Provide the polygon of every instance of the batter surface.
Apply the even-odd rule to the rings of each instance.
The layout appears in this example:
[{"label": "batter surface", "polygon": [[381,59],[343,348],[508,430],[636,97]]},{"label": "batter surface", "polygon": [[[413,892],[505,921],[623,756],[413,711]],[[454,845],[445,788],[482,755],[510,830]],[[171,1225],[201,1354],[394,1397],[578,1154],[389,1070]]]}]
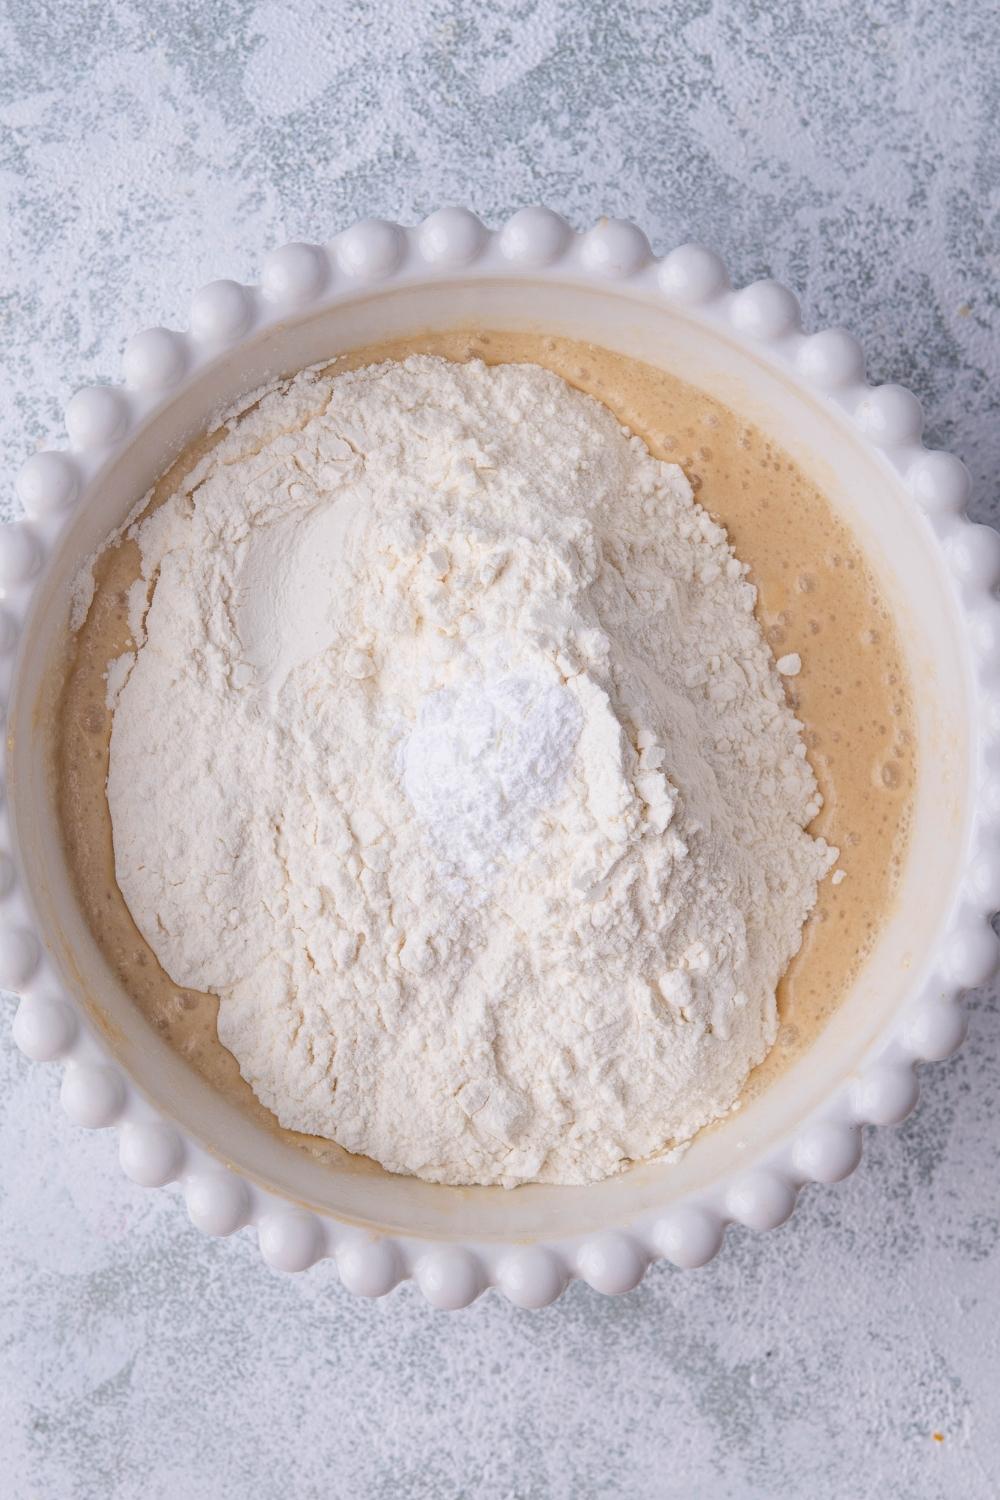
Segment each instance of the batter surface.
[{"label": "batter surface", "polygon": [[[842,850],[836,878],[825,880],[798,953],[777,990],[781,1026],[774,1050],[753,1075],[743,1097],[759,1091],[812,1041],[846,992],[890,908],[907,831],[916,770],[906,673],[891,617],[857,544],[820,494],[782,451],[728,409],[662,371],[592,345],[535,334],[455,331],[367,347],[333,363],[335,372],[414,353],[542,365],[605,403],[625,425],[641,436],[655,456],[682,465],[705,508],[726,527],[739,557],[750,564],[759,593],[758,614],[776,656],[800,653],[802,673],[787,680],[789,701],[806,727],[806,744],[826,805],[810,829]],[[107,959],[144,1014],[206,1079],[275,1131],[282,1129],[240,1076],[235,1060],[217,1041],[215,997],[177,989],[137,930],[115,881],[110,819],[105,792],[111,719],[106,703],[107,663],[131,647],[125,594],[140,571],[137,547],[127,540],[103,555],[95,568],[96,593],[87,619],[75,639],[62,698],[58,762],[59,804],[66,845],[84,913]],[[150,508],[164,500],[215,441],[210,435],[188,449],[155,488]],[[334,1143],[281,1131],[320,1158],[343,1163],[346,1154]]]}]

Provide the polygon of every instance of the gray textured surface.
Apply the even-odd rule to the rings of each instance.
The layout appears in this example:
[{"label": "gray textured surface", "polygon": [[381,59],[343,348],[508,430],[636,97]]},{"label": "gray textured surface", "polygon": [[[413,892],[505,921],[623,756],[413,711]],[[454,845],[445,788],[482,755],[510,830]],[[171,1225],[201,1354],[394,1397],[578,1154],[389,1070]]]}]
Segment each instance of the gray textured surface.
[{"label": "gray textured surface", "polygon": [[[0,456],[7,474],[35,443],[59,434],[61,401],[81,382],[115,376],[123,336],[144,323],[182,321],[190,288],[219,273],[250,277],[266,247],[290,237],[322,238],[364,212],[413,219],[443,201],[465,201],[493,222],[523,202],[544,199],[584,225],[602,211],[637,217],[660,248],[693,236],[720,247],[739,280],[772,271],[800,290],[809,323],[845,322],[864,334],[875,378],[907,380],[926,401],[931,441],[956,447],[974,470],[979,517],[996,517],[1000,55],[993,4],[839,3],[634,5],[535,0],[490,5],[380,0],[365,5],[187,0],[48,5],[12,0],[0,12]],[[4,1495],[61,1500],[239,1500],[246,1496],[527,1497],[988,1497],[1000,1494],[1000,1254],[997,1000],[994,993],[975,1004],[970,1041],[958,1060],[934,1071],[920,1112],[901,1130],[872,1138],[861,1170],[841,1190],[809,1192],[790,1226],[764,1238],[735,1233],[722,1260],[693,1275],[658,1268],[636,1294],[610,1302],[578,1286],[554,1309],[527,1315],[490,1296],[462,1315],[434,1314],[409,1287],[372,1306],[346,1296],[327,1267],[291,1280],[266,1272],[249,1240],[204,1241],[166,1194],[146,1194],[120,1177],[110,1137],[73,1130],[56,1111],[56,1080],[0,1042],[0,1448]]]}]

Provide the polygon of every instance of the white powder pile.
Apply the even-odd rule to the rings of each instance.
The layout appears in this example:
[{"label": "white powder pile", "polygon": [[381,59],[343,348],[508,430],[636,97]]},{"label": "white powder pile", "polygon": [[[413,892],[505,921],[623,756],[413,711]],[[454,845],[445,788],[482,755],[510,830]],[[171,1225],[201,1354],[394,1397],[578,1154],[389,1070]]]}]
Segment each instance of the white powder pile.
[{"label": "white powder pile", "polygon": [[538,674],[531,676],[500,675],[430,693],[420,704],[417,723],[407,739],[404,754],[404,786],[417,813],[424,823],[441,866],[469,873],[476,883],[463,885],[463,893],[486,895],[499,872],[501,856],[507,867],[530,852],[530,836],[538,816],[554,804],[565,783],[583,720],[577,699],[567,687]]},{"label": "white powder pile", "polygon": [[803,832],[820,803],[797,725],[753,613],[754,591],[720,528],[695,504],[681,470],[658,462],[598,404],[537,367],[464,365],[419,357],[331,378],[308,371],[248,408],[173,498],[136,528],[144,573],[129,602],[137,651],[111,665],[108,690],[115,705],[108,786],[118,881],[138,926],[175,983],[220,995],[219,1034],[255,1091],[284,1126],[329,1137],[396,1170],[447,1183],[587,1182],[683,1140],[728,1108],[776,1035],[775,988],[835,853]]}]

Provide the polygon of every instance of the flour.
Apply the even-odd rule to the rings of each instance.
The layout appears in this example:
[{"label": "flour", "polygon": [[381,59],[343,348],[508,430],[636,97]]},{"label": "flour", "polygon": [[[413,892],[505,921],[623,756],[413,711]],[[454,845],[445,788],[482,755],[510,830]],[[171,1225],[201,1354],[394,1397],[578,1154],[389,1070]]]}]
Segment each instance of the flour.
[{"label": "flour", "polygon": [[729,1108],[776,1035],[775,989],[835,852],[803,831],[820,802],[799,731],[753,612],[755,593],[722,530],[695,504],[682,471],[656,461],[604,408],[535,366],[458,365],[420,357],[330,378],[312,371],[261,395],[163,506],[135,526],[144,576],[128,598],[135,652],[118,658],[108,674],[114,713],[108,786],[118,882],[139,928],[176,984],[219,994],[219,1034],[255,1091],[286,1127],[330,1137],[394,1170],[452,1183],[588,1182],[681,1141]]}]

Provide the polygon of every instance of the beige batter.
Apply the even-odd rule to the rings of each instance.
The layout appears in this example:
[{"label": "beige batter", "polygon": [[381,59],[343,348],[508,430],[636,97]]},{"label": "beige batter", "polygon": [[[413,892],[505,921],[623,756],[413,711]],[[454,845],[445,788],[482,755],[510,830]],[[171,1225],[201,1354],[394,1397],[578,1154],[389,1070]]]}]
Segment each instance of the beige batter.
[{"label": "beige batter", "polygon": [[[891,906],[906,838],[915,777],[915,755],[906,671],[892,619],[855,540],[786,454],[724,406],[662,371],[595,346],[541,334],[462,331],[421,336],[365,348],[332,364],[336,372],[413,353],[540,364],[602,401],[661,458],[683,466],[702,505],[726,527],[739,558],[749,563],[759,592],[757,612],[776,656],[798,651],[803,663],[800,675],[786,680],[789,701],[806,727],[806,744],[826,805],[809,830],[840,848],[843,879],[824,881],[800,950],[778,988],[780,1034],[770,1056],[753,1074],[743,1097],[758,1092],[808,1045],[845,994]],[[123,541],[97,563],[95,600],[74,644],[62,697],[58,763],[59,808],[67,850],[84,913],[105,956],[144,1014],[210,1083],[236,1099],[249,1114],[319,1157],[343,1165],[345,1153],[332,1143],[282,1130],[241,1077],[235,1060],[216,1039],[216,997],[177,989],[137,930],[115,881],[111,823],[105,792],[111,722],[105,699],[107,663],[134,645],[128,630],[126,592],[140,571],[136,544]],[[215,440],[209,435],[187,450],[156,486],[149,508],[163,502]]]}]

